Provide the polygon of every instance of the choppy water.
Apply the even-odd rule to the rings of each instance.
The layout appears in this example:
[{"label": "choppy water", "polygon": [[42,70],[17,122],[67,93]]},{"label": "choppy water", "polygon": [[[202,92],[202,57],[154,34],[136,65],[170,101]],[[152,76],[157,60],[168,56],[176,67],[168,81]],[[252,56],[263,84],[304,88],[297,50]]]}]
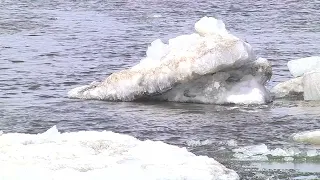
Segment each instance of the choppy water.
[{"label": "choppy water", "polygon": [[[132,135],[140,139],[160,140],[171,144],[186,147],[196,154],[212,157],[238,172],[243,179],[293,179],[320,178],[320,161],[316,159],[290,162],[274,161],[263,162],[240,161],[232,157],[232,149],[225,142],[229,140],[236,140],[238,146],[245,146],[263,143],[272,148],[294,147],[307,148],[311,147],[290,142],[288,136],[299,131],[320,128],[320,103],[296,101],[277,101],[269,105],[257,106],[234,107],[196,104],[163,103],[131,103],[73,100],[66,97],[67,91],[76,86],[103,79],[111,73],[134,65],[144,56],[148,44],[157,38],[167,40],[178,35],[193,32],[193,24],[203,16],[214,16],[225,21],[228,29],[238,36],[248,41],[255,49],[258,55],[273,61],[274,76],[268,86],[271,87],[280,81],[291,78],[286,66],[288,60],[319,54],[320,40],[320,4],[317,0],[311,1],[209,1],[171,0],[161,1],[157,0],[103,1],[96,0],[86,1],[31,1],[1,0],[0,8],[0,129],[5,132],[40,133],[56,124],[61,131],[96,130],[109,130]],[[189,141],[203,141],[204,139],[211,142],[194,145]]]}]

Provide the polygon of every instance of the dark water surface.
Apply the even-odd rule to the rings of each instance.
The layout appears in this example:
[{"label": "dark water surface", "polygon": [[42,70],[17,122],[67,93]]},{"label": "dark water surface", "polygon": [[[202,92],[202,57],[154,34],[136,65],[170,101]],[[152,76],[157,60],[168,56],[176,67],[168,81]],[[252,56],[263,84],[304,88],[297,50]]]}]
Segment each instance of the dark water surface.
[{"label": "dark water surface", "polygon": [[[205,15],[216,17],[223,20],[230,31],[240,37],[247,40],[254,48],[258,56],[272,60],[274,75],[267,87],[272,87],[278,82],[292,78],[285,63],[290,60],[320,54],[320,2],[316,0],[312,1],[261,1],[240,1],[142,0],[119,1],[111,0],[105,1],[93,0],[89,1],[1,0],[0,5],[0,130],[7,132],[40,133],[56,124],[61,131],[98,130],[110,130],[115,132],[129,134],[140,139],[160,140],[170,144],[186,147],[196,154],[212,157],[238,172],[243,179],[295,179],[320,178],[320,158],[290,162],[272,161],[264,162],[240,161],[233,158],[232,149],[224,143],[234,139],[240,147],[264,143],[271,149],[297,146],[307,148],[308,146],[292,143],[288,138],[292,133],[320,128],[320,103],[296,101],[278,101],[262,106],[226,106],[174,103],[131,103],[73,100],[66,97],[67,91],[77,86],[104,79],[108,75],[116,71],[130,67],[144,57],[146,49],[153,40],[160,38],[165,41],[178,35],[192,33],[195,22]],[[205,140],[211,143],[200,143]],[[189,142],[201,142],[196,144]]]}]

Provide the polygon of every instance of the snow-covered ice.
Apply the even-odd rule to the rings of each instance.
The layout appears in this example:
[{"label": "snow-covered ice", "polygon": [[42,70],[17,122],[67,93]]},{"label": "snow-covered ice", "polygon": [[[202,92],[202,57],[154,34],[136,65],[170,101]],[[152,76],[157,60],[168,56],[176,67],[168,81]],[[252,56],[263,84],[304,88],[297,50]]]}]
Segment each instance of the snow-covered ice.
[{"label": "snow-covered ice", "polygon": [[288,67],[291,74],[295,77],[303,76],[304,73],[311,71],[315,69],[320,69],[320,56],[311,56],[313,57],[309,57],[293,60],[289,61],[287,64]]},{"label": "snow-covered ice", "polygon": [[206,180],[235,180],[240,178],[236,172],[227,168],[213,159],[206,156],[197,156],[187,151],[186,148],[182,148],[155,141],[146,140],[142,141],[128,135],[124,135],[106,131],[85,131],[65,133],[59,133],[55,126],[44,133],[38,134],[4,133],[0,135],[0,180],[6,180],[31,179],[35,180],[52,179],[76,179],[80,180],[87,179],[103,179],[122,180],[126,179],[149,180],[194,180],[199,179]]},{"label": "snow-covered ice", "polygon": [[273,87],[271,90],[272,95],[276,98],[295,97],[299,98],[300,96],[301,98],[303,97],[303,93],[304,91],[302,82],[303,78],[304,77],[296,77],[298,78],[294,78],[287,81],[282,82]]},{"label": "snow-covered ice", "polygon": [[303,142],[313,144],[320,145],[320,129],[316,129],[318,130],[307,131],[295,133],[296,134],[291,135],[291,138],[295,141],[299,142]]},{"label": "snow-covered ice", "polygon": [[219,104],[231,103],[244,104],[260,104],[268,102],[271,100],[270,96],[264,85],[270,78],[272,74],[271,64],[265,59],[256,57],[251,46],[247,43],[228,32],[223,21],[210,17],[204,17],[195,23],[195,33],[187,35],[182,35],[169,40],[168,44],[163,43],[159,38],[152,42],[146,53],[146,57],[142,59],[139,63],[131,68],[114,73],[109,76],[102,82],[94,82],[89,85],[74,88],[67,93],[70,98],[94,99],[114,101],[132,101],[144,99],[151,100],[186,102],[212,103]]}]

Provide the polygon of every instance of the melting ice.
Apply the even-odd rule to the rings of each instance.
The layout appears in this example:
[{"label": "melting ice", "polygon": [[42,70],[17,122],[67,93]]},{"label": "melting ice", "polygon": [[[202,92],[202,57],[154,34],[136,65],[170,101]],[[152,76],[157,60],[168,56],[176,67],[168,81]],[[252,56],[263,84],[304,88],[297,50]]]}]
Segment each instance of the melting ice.
[{"label": "melting ice", "polygon": [[162,179],[171,180],[194,180],[198,179],[209,180],[235,180],[240,178],[235,171],[228,169],[213,159],[205,156],[197,156],[189,152],[185,149],[159,142],[151,141],[141,141],[130,136],[105,131],[101,132],[93,131],[85,131],[66,133],[59,133],[55,126],[43,134],[22,134],[16,133],[0,134],[0,179],[4,180],[15,179],[73,179],[104,179],[121,180],[126,179],[149,180],[158,180]]},{"label": "melting ice", "polygon": [[314,130],[310,131],[300,132],[292,135],[291,138],[295,141],[299,142],[303,142],[317,145],[320,145],[320,129],[316,130]]},{"label": "melting ice", "polygon": [[289,161],[300,160],[307,160],[309,159],[313,161],[319,161],[320,155],[320,149],[319,149],[315,147],[297,148],[298,147],[279,148],[271,149],[267,147],[268,146],[264,144],[260,144],[258,145],[246,146],[234,149],[233,150],[234,154],[234,158],[241,160],[250,161],[269,161],[274,159],[277,160]]},{"label": "melting ice", "polygon": [[146,53],[147,56],[141,60],[138,64],[131,68],[114,73],[109,76],[102,82],[94,82],[88,85],[75,88],[68,92],[68,96],[71,98],[94,99],[116,101],[153,100],[184,102],[215,103],[216,104],[235,103],[242,104],[261,104],[270,101],[269,93],[264,86],[266,82],[270,79],[272,72],[270,63],[266,59],[260,58],[256,58],[251,46],[247,43],[228,32],[223,21],[210,17],[204,17],[195,23],[195,33],[187,35],[182,35],[169,40],[168,44],[164,43],[159,39],[152,42]]}]

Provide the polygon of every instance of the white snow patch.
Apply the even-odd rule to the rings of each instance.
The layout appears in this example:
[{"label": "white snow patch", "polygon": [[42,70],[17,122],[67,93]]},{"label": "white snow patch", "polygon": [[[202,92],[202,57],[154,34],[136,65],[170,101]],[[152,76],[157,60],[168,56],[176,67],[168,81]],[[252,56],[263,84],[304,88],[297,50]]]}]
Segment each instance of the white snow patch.
[{"label": "white snow patch", "polygon": [[215,180],[226,180],[239,179],[239,176],[232,170],[228,169],[213,159],[205,156],[197,156],[189,152],[185,149],[159,142],[151,141],[141,141],[133,137],[106,131],[99,132],[95,131],[85,131],[65,133],[59,133],[55,126],[42,134],[30,134],[10,133],[0,135],[0,179],[6,180],[13,179],[66,179],[107,179],[120,180],[124,179],[157,180],[161,179],[172,180],[200,179]]}]

